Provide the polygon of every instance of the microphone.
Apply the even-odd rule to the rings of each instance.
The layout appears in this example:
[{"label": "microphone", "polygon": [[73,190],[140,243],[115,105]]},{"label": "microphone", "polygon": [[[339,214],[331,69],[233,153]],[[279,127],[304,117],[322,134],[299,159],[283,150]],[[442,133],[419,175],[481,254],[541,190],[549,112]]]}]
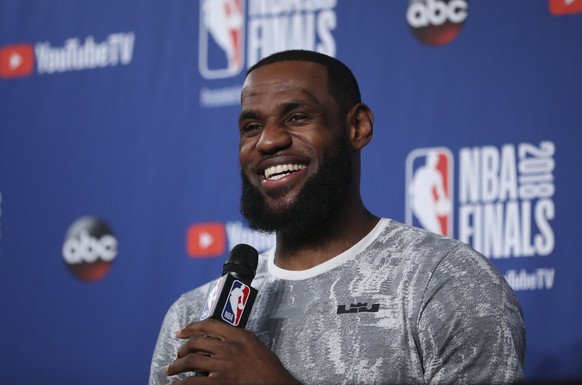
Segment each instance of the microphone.
[{"label": "microphone", "polygon": [[238,244],[231,251],[223,267],[222,276],[211,283],[207,296],[206,302],[200,316],[200,321],[211,317],[236,327],[245,328],[257,294],[257,290],[249,285],[255,276],[258,263],[258,253],[256,249],[249,245],[245,244]]}]

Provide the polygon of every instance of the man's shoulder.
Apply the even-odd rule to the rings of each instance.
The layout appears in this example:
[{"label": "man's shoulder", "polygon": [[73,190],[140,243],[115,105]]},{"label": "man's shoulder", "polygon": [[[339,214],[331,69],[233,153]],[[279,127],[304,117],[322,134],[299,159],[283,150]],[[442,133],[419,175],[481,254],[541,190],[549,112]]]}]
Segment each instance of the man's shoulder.
[{"label": "man's shoulder", "polygon": [[387,253],[395,257],[405,257],[409,259],[440,259],[460,248],[466,248],[472,250],[469,246],[458,240],[401,223],[395,220],[385,218],[386,225],[373,244],[371,245],[372,249],[383,249]]},{"label": "man's shoulder", "polygon": [[387,224],[375,241],[366,251],[362,263],[370,263],[371,260],[380,261],[387,264],[396,265],[404,272],[408,271],[418,277],[423,276],[431,276],[435,278],[441,275],[454,275],[480,271],[492,276],[497,281],[500,276],[496,269],[485,256],[473,249],[470,245],[455,239],[430,232],[426,230],[414,227],[392,220],[388,220]]}]

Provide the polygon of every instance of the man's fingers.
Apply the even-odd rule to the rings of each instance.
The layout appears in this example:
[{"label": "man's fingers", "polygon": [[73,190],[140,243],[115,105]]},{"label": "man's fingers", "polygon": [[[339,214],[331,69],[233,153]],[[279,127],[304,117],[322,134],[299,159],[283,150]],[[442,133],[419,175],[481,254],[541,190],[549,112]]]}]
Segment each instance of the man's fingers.
[{"label": "man's fingers", "polygon": [[194,371],[207,372],[211,371],[212,365],[212,361],[210,356],[203,354],[193,353],[189,354],[176,360],[165,369],[166,375],[170,376],[185,372]]},{"label": "man's fingers", "polygon": [[190,337],[188,341],[182,345],[182,347],[178,351],[177,357],[181,358],[191,353],[196,353],[206,355],[206,356],[214,354],[216,350],[220,345],[221,341],[212,337],[205,335],[197,335]]},{"label": "man's fingers", "polygon": [[228,329],[233,327],[222,322],[212,319],[208,319],[203,321],[192,322],[182,329],[176,332],[176,336],[179,338],[186,339],[192,336],[197,334],[202,335],[206,335],[216,339],[224,339],[224,332],[228,333]]}]

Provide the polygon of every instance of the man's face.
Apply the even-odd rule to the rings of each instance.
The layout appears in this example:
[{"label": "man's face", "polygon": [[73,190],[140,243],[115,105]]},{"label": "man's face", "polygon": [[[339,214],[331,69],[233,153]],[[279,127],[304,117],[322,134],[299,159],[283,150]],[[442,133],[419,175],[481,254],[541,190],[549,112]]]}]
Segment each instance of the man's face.
[{"label": "man's face", "polygon": [[328,91],[326,68],[320,64],[299,61],[269,64],[253,71],[245,80],[241,97],[242,108],[239,121],[240,135],[240,159],[243,188],[241,200],[241,210],[252,228],[268,231],[278,230],[297,235],[306,232],[329,217],[337,206],[351,180],[352,168],[352,154],[348,142],[344,119],[339,116],[337,104]]}]

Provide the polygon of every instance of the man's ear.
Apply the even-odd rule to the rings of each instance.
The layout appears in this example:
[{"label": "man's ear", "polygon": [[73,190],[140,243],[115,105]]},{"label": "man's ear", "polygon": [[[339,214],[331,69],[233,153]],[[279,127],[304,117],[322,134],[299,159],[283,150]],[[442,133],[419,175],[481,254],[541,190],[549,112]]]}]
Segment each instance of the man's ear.
[{"label": "man's ear", "polygon": [[360,150],[368,144],[372,138],[373,134],[373,129],[374,117],[370,108],[365,103],[359,103],[354,105],[347,116],[348,122],[350,142],[354,150]]}]

